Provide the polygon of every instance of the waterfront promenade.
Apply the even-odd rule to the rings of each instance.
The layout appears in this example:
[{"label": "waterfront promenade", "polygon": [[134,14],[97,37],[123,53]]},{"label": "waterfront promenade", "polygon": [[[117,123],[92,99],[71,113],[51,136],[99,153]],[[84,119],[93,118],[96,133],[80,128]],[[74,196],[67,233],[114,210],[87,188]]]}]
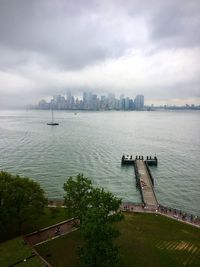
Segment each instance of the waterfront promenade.
[{"label": "waterfront promenade", "polygon": [[200,227],[200,218],[191,214],[187,214],[183,211],[161,205],[157,200],[156,195],[154,189],[154,180],[148,165],[153,166],[151,165],[157,166],[158,160],[156,156],[152,157],[147,156],[145,161],[145,156],[136,156],[135,158],[131,155],[122,155],[121,165],[127,165],[134,166],[136,182],[136,184],[140,191],[141,195],[142,203],[134,203],[130,202],[122,203],[121,208],[122,211],[133,212],[141,212],[154,213],[166,216],[179,221],[190,224],[197,227]]},{"label": "waterfront promenade", "polygon": [[[147,206],[143,203],[126,202],[122,202],[120,208],[122,212],[131,212],[135,213],[139,212],[146,213],[150,213],[159,214],[184,223],[187,223],[196,227],[200,227],[200,217],[192,214],[187,213],[181,210],[176,209],[159,204],[158,205],[157,210],[153,209],[152,208]],[[48,203],[48,207],[52,207],[52,208],[56,207],[60,207],[65,208],[64,203],[65,202],[59,199],[50,199]]]},{"label": "waterfront promenade", "polygon": [[123,204],[122,202],[120,209],[124,212],[143,213],[150,213],[159,214],[184,223],[189,224],[196,227],[200,228],[200,217],[196,216],[195,215],[186,213],[183,211],[168,207],[159,204],[156,211],[155,210],[144,205],[145,204],[129,202],[124,202]]}]

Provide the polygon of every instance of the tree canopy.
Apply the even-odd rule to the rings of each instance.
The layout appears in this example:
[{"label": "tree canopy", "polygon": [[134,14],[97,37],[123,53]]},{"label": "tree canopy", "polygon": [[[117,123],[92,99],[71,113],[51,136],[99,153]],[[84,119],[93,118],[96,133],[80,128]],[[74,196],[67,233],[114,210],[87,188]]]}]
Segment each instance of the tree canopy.
[{"label": "tree canopy", "polygon": [[113,239],[119,236],[119,231],[114,227],[114,223],[122,219],[123,216],[119,209],[122,200],[117,198],[111,193],[106,191],[102,188],[96,188],[92,186],[92,182],[87,178],[80,174],[75,177],[70,177],[64,185],[64,189],[66,192],[65,199],[65,203],[72,215],[78,217],[80,221],[80,230],[84,240],[84,245],[79,250],[79,255],[82,261],[85,265],[90,267],[107,266],[113,267],[119,264],[120,255],[118,247],[114,244]]},{"label": "tree canopy", "polygon": [[23,231],[21,227],[24,222],[30,221],[35,218],[40,216],[43,212],[43,209],[47,202],[44,191],[37,182],[33,181],[28,178],[22,178],[18,175],[14,176],[6,172],[0,172],[0,216],[1,228],[6,226],[10,221],[17,224],[19,232]]},{"label": "tree canopy", "polygon": [[67,208],[67,210],[70,216],[76,217],[81,221],[83,215],[86,209],[90,202],[89,200],[91,191],[92,189],[92,185],[91,181],[83,176],[83,174],[78,174],[75,179],[73,177],[69,177],[66,183],[65,182],[63,187],[66,193],[64,197],[64,202]]}]

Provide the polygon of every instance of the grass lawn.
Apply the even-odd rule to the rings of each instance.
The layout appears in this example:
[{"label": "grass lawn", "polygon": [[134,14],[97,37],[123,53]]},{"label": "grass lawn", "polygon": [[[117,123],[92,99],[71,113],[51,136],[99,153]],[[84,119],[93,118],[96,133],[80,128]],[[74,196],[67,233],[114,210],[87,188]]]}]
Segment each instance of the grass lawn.
[{"label": "grass lawn", "polygon": [[[68,219],[68,216],[65,208],[58,208],[60,207],[54,208],[50,208],[46,207],[44,210],[44,214],[42,216],[35,220],[30,222],[23,225],[22,230],[24,234],[25,234],[41,229],[54,224],[58,223],[67,219]],[[13,221],[6,225],[5,230],[4,232],[0,233],[0,242],[6,240],[13,238],[18,236],[19,234],[16,227],[17,225],[18,224]]]},{"label": "grass lawn", "polygon": [[[194,267],[200,266],[200,229],[173,220],[160,215],[152,214],[147,214],[134,213],[125,215],[125,220],[118,224],[121,234],[117,242],[120,247],[121,247],[122,257],[121,267],[128,267],[132,266],[141,267],[158,267],[180,266],[184,267],[187,266]],[[76,255],[76,249],[80,242],[80,233],[76,231],[70,234],[37,246],[36,247],[37,251],[54,266],[59,267],[69,266],[72,267],[81,267]]]},{"label": "grass lawn", "polygon": [[51,208],[47,207],[46,209],[45,207],[44,213],[42,216],[30,224],[25,225],[24,227],[24,231],[27,233],[29,233],[36,230],[41,229],[46,227],[60,222],[68,219],[68,216],[65,208],[55,207],[57,208]]},{"label": "grass lawn", "polygon": [[[8,267],[8,266],[26,258],[32,255],[32,251],[30,247],[29,246],[24,244],[22,238],[18,237],[18,238],[13,239],[0,244],[0,266],[3,267]],[[44,267],[44,263],[36,256],[32,257],[34,258],[27,259],[27,261],[22,262],[16,265],[18,267]]]},{"label": "grass lawn", "polygon": [[[12,264],[18,261],[28,257],[32,255],[32,251],[29,246],[25,245],[21,237],[17,237],[19,238],[12,239],[2,243],[0,243],[0,267],[7,267]],[[67,215],[64,208],[45,208],[44,214],[38,219],[34,221],[30,224],[25,225],[23,231],[27,233],[46,227],[57,223],[67,219]],[[38,257],[34,257],[29,259],[25,262],[20,263],[15,266],[19,267],[44,267],[44,265]],[[10,229],[9,236],[5,231],[3,236],[0,237],[2,239],[8,239],[8,237],[12,237],[16,236],[16,229],[14,228],[15,224],[11,221],[11,225],[7,228]]]}]

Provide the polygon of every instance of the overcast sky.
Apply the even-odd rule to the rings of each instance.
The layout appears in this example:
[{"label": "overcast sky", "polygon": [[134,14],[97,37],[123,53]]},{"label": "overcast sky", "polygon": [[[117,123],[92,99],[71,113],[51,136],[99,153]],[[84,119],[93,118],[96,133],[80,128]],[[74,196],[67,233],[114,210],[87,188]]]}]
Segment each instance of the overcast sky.
[{"label": "overcast sky", "polygon": [[171,103],[180,104],[191,103],[200,104],[200,0],[101,0],[97,1],[93,0],[0,0],[0,107],[29,104],[36,103],[39,99],[58,94],[65,94],[69,88],[74,95],[82,95],[82,91],[90,91],[100,95],[112,92],[117,96],[123,94],[132,98],[137,94],[144,94],[146,103]]}]

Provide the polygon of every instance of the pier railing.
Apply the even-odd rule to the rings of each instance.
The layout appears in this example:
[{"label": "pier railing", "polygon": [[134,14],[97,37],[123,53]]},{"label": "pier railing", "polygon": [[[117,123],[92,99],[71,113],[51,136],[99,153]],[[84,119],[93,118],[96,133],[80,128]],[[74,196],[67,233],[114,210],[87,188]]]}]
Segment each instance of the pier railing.
[{"label": "pier railing", "polygon": [[146,161],[144,161],[149,175],[153,186],[154,186],[154,179],[149,168],[148,162]]},{"label": "pier railing", "polygon": [[[124,211],[151,212],[155,213],[155,212],[184,222],[192,224],[196,226],[200,227],[200,217],[172,208],[164,206],[158,203],[154,189],[154,179],[151,173],[149,166],[153,165],[157,166],[158,162],[158,160],[156,156],[152,157],[147,155],[146,159],[142,156],[136,156],[135,158],[131,155],[123,155],[121,160],[121,164],[124,165],[130,165],[134,166],[136,185],[139,188],[141,196],[142,203],[133,203],[129,202],[127,203],[123,203],[120,208]],[[138,167],[136,162],[138,162],[141,160],[145,163],[146,170],[149,176],[151,185],[152,185],[152,192],[154,196],[157,203],[157,207],[156,205],[150,205],[144,201],[143,190],[141,184],[141,176],[139,172]]]},{"label": "pier railing", "polygon": [[178,209],[173,208],[165,206],[164,206],[160,204],[158,208],[158,210],[161,214],[168,215],[170,217],[172,217],[179,220],[190,223],[200,226],[200,217],[196,215],[190,214]]},{"label": "pier railing", "polygon": [[144,200],[141,186],[140,181],[140,175],[137,167],[137,163],[136,165],[134,161],[135,179],[136,177],[136,185],[140,192],[141,197],[143,204],[144,202]]},{"label": "pier railing", "polygon": [[169,217],[176,220],[193,225],[193,226],[200,227],[200,217],[196,215],[190,214],[183,211],[168,207],[162,205],[158,205],[158,207],[157,209],[153,208],[148,207],[150,206],[145,206],[145,205],[141,203],[127,202],[123,202],[120,208],[123,212],[132,212],[151,213],[158,214]]}]

